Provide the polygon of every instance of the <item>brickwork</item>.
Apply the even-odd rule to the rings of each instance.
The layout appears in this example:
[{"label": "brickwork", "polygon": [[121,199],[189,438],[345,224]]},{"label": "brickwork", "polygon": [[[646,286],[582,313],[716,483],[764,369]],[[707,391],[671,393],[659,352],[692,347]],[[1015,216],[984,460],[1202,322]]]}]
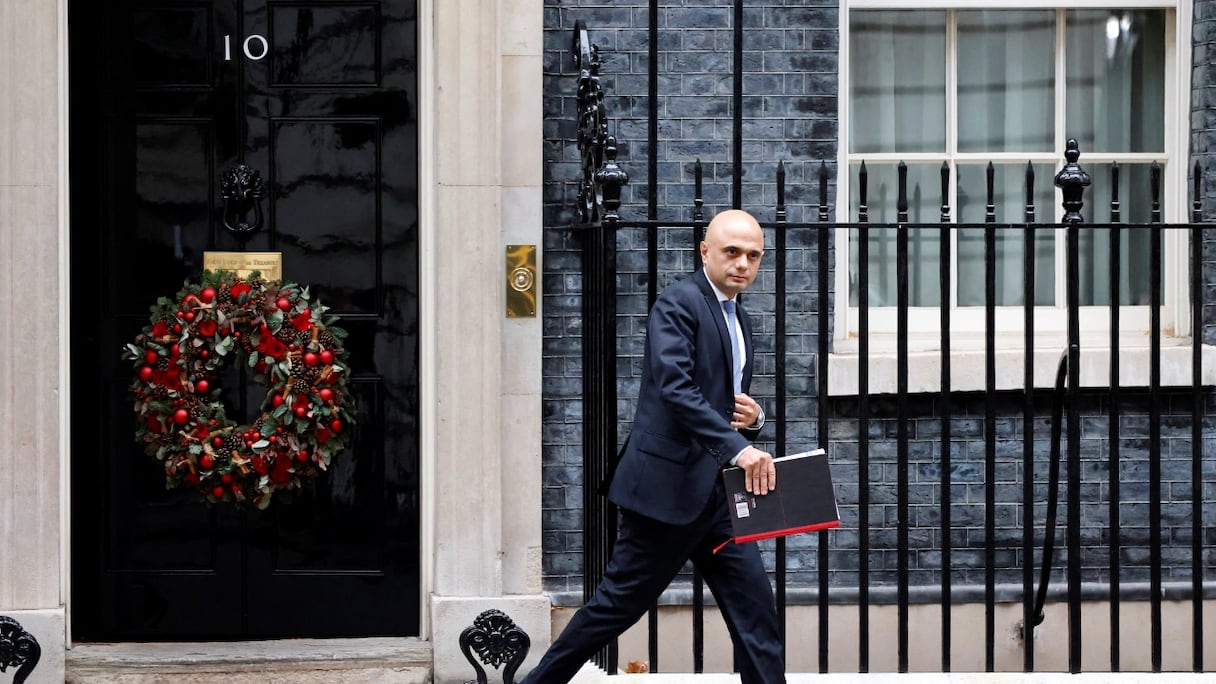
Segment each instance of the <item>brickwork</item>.
[{"label": "brickwork", "polygon": [[[984,584],[986,563],[985,400],[983,393],[952,394],[950,493],[952,582],[957,585]],[[924,396],[912,397],[909,424],[909,584],[937,586],[941,581],[941,429],[939,400]],[[1149,495],[1148,392],[1124,390],[1120,406],[1119,517],[1120,572],[1123,583],[1149,580]],[[1191,499],[1190,393],[1163,393],[1161,429],[1163,581],[1181,581],[1190,579]],[[996,397],[995,562],[997,583],[1021,584],[1022,578],[1024,450],[1022,394],[1005,392]],[[1110,526],[1109,401],[1104,395],[1086,393],[1081,405],[1081,521],[1082,558],[1087,581],[1109,582],[1108,564],[1112,533]],[[869,450],[870,578],[872,585],[892,585],[896,582],[897,450],[894,400],[880,399],[872,403]],[[831,443],[842,520],[858,521],[858,425],[855,399],[833,401]],[[1052,391],[1036,392],[1033,453],[1035,568],[1040,565],[1048,502]],[[859,531],[855,525],[831,534],[829,561],[834,586],[857,586]],[[1062,460],[1058,493],[1056,577],[1060,580],[1065,559],[1065,519],[1067,464]],[[797,583],[813,583],[818,564],[814,553],[801,554],[794,574]],[[1211,430],[1214,404],[1206,405],[1204,454],[1216,453],[1216,437]],[[1216,506],[1203,506],[1204,527],[1216,523]],[[798,538],[789,547],[815,549],[814,538]],[[1205,480],[1216,473],[1216,464],[1204,463]]]},{"label": "brickwork", "polygon": [[[1193,5],[1192,43],[1193,47],[1191,85],[1192,90],[1190,120],[1192,161],[1190,165],[1192,174],[1195,161],[1199,163],[1202,169],[1206,169],[1201,188],[1202,204],[1205,221],[1212,221],[1216,213],[1216,0],[1196,0]],[[1210,229],[1205,229],[1204,254],[1204,282],[1216,281],[1216,234]],[[1204,341],[1209,344],[1216,342],[1216,300],[1209,298],[1204,309]]]},{"label": "brickwork", "polygon": [[[737,166],[733,157],[733,3],[719,0],[662,3],[659,13],[657,144],[648,146],[649,4],[582,0],[546,0],[544,372],[544,581],[550,592],[582,589],[582,408],[580,243],[576,233],[562,228],[573,223],[580,174],[574,128],[574,69],[569,50],[573,21],[583,19],[601,50],[611,132],[621,140],[620,163],[630,174],[621,212],[624,219],[690,220],[694,160],[703,160],[706,217],[732,204],[732,174],[741,173],[741,205],[772,224],[777,161],[786,162],[789,221],[815,221],[818,163],[836,159],[838,11],[832,3],[747,2],[744,16],[742,154]],[[769,254],[745,303],[757,316],[757,370],[753,393],[770,408],[778,374],[785,378],[788,393],[787,452],[816,445],[817,271],[819,230],[800,228],[787,231],[786,362],[779,370],[774,355],[775,258]],[[986,577],[984,396],[956,395],[953,406],[951,566],[954,585],[981,585]],[[935,396],[913,397],[909,441],[911,585],[937,587],[942,579],[940,420]],[[1190,579],[1190,395],[1168,393],[1162,409],[1163,555],[1165,581]],[[619,435],[625,437],[636,399],[649,288],[646,230],[629,228],[619,232],[617,265]],[[1121,411],[1121,581],[1148,580],[1147,398],[1128,389]],[[896,569],[897,480],[894,401],[874,397],[869,431],[870,586],[893,586]],[[998,396],[996,491],[996,562],[998,583],[1022,582],[1022,402],[1015,392]],[[1082,537],[1086,581],[1106,581],[1110,540],[1106,398],[1087,394],[1082,410]],[[1195,157],[1216,174],[1216,121],[1211,114],[1206,32],[1216,23],[1216,0],[1196,3],[1193,135]],[[855,397],[831,400],[830,443],[844,520],[858,520],[858,442]],[[1048,476],[1050,396],[1039,396],[1034,447],[1036,567],[1040,560]],[[695,267],[694,238],[691,229],[658,229],[658,291]],[[832,587],[857,587],[861,533],[855,523],[828,535]],[[814,587],[817,582],[817,534],[788,540],[787,568],[791,587]],[[1215,407],[1208,397],[1204,453],[1216,453]],[[1216,239],[1205,243],[1205,281],[1216,282]],[[1064,563],[1064,490],[1061,485],[1056,568]],[[1205,307],[1205,339],[1216,341],[1216,302]],[[1216,196],[1216,177],[1204,184],[1205,206]],[[1204,505],[1204,526],[1216,522],[1216,504]],[[761,447],[774,448],[774,428],[763,434]],[[762,545],[772,568],[773,543]],[[771,248],[776,234],[770,226],[765,237]]]},{"label": "brickwork", "polygon": [[[835,3],[801,3],[795,8],[779,0],[746,3],[743,15],[743,84],[740,164],[734,158],[734,3],[730,0],[703,0],[664,4],[658,14],[657,140],[653,150],[654,178],[648,177],[652,151],[648,143],[650,106],[648,73],[650,56],[649,4],[582,0],[546,1],[545,142],[546,175],[545,206],[544,466],[545,582],[552,591],[580,589],[582,536],[580,292],[578,236],[559,228],[573,223],[580,173],[574,121],[576,76],[570,51],[574,21],[583,19],[600,51],[611,133],[619,139],[619,161],[632,177],[621,198],[624,219],[691,220],[695,161],[702,160],[705,217],[733,205],[733,176],[740,174],[740,205],[767,222],[775,218],[777,161],[786,162],[788,221],[814,220],[819,162],[833,163],[836,155],[837,15]],[[636,399],[650,284],[646,258],[646,230],[623,230],[619,236],[618,289],[620,436],[626,435]],[[798,267],[786,285],[791,312],[818,301],[811,265],[817,246],[816,230],[789,230],[786,257]],[[657,291],[695,268],[695,241],[691,229],[660,229]],[[815,322],[806,316],[788,328],[787,378],[796,389],[813,388]],[[772,314],[757,317],[757,377],[752,390],[763,402],[775,393]],[[746,304],[758,313],[773,311],[774,260],[769,257]],[[814,421],[808,418],[788,425],[789,440],[814,441]],[[767,229],[766,242],[773,246],[776,235]]]}]

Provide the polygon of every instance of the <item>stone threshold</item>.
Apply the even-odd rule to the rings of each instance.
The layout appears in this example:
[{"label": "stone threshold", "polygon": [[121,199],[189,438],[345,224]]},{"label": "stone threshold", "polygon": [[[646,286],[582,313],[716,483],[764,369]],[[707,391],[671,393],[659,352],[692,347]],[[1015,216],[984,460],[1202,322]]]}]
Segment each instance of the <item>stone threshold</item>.
[{"label": "stone threshold", "polygon": [[141,684],[166,681],[183,682],[335,682],[427,684],[431,681],[433,656],[430,642],[415,638],[363,638],[359,639],[294,639],[230,642],[156,643],[78,643],[66,652],[66,682]]}]

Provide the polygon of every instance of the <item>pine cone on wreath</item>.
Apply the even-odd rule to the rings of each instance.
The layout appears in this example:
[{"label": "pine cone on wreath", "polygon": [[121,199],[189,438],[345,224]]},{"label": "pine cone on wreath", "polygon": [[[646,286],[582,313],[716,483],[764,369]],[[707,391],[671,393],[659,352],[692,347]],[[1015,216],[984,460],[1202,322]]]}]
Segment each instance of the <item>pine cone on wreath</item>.
[{"label": "pine cone on wreath", "polygon": [[[318,471],[308,463],[295,463],[303,449],[326,464],[344,445],[346,433],[330,432],[310,419],[284,429],[274,415],[286,396],[292,396],[291,412],[311,410],[312,391],[318,381],[325,381],[321,396],[344,389],[346,374],[332,364],[342,352],[341,334],[329,334],[321,317],[304,314],[312,305],[305,289],[302,295],[292,283],[284,294],[279,283],[258,277],[248,281],[226,274],[204,274],[202,290],[189,284],[173,298],[161,298],[153,309],[153,320],[123,353],[133,363],[137,376],[130,388],[140,416],[138,435],[148,453],[164,463],[169,486],[193,487],[209,502],[250,503],[265,509],[275,492],[298,488]],[[261,418],[242,427],[225,416],[219,393],[210,389],[224,360],[235,358],[238,364],[252,359],[257,383],[265,384],[280,404],[268,400]],[[209,313],[201,305],[192,325],[179,318],[184,302],[213,294],[216,298]],[[331,402],[323,414],[344,427],[355,422],[347,406]],[[269,341],[269,325],[278,325],[276,344]],[[170,344],[181,345],[180,356],[167,351]],[[202,335],[201,320],[209,333],[214,325],[216,334]],[[194,469],[196,461],[207,466],[201,472]],[[221,486],[216,483],[216,477],[230,479]],[[277,306],[285,297],[292,307]],[[239,354],[259,353],[247,360]],[[287,360],[285,378],[280,362]]]}]

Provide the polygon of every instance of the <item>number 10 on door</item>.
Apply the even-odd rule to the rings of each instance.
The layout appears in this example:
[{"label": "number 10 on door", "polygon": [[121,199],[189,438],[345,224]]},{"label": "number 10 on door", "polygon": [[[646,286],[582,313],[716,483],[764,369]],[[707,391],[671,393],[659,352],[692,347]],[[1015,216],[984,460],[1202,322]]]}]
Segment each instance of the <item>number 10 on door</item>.
[{"label": "number 10 on door", "polygon": [[[242,50],[246,58],[253,61],[258,61],[264,58],[268,53],[268,42],[264,36],[257,34],[251,34],[243,40]],[[224,57],[225,61],[232,61],[232,54],[231,35],[224,35]],[[256,53],[254,49],[259,49]]]}]

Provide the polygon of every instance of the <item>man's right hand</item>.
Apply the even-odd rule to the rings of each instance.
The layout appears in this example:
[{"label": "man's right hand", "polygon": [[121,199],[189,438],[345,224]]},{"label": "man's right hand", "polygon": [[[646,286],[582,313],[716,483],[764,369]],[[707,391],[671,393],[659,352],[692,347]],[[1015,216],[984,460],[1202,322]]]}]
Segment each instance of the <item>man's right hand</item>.
[{"label": "man's right hand", "polygon": [[769,453],[750,446],[738,457],[735,464],[745,470],[745,487],[748,492],[758,495],[764,495],[776,487],[776,472],[772,457]]}]

